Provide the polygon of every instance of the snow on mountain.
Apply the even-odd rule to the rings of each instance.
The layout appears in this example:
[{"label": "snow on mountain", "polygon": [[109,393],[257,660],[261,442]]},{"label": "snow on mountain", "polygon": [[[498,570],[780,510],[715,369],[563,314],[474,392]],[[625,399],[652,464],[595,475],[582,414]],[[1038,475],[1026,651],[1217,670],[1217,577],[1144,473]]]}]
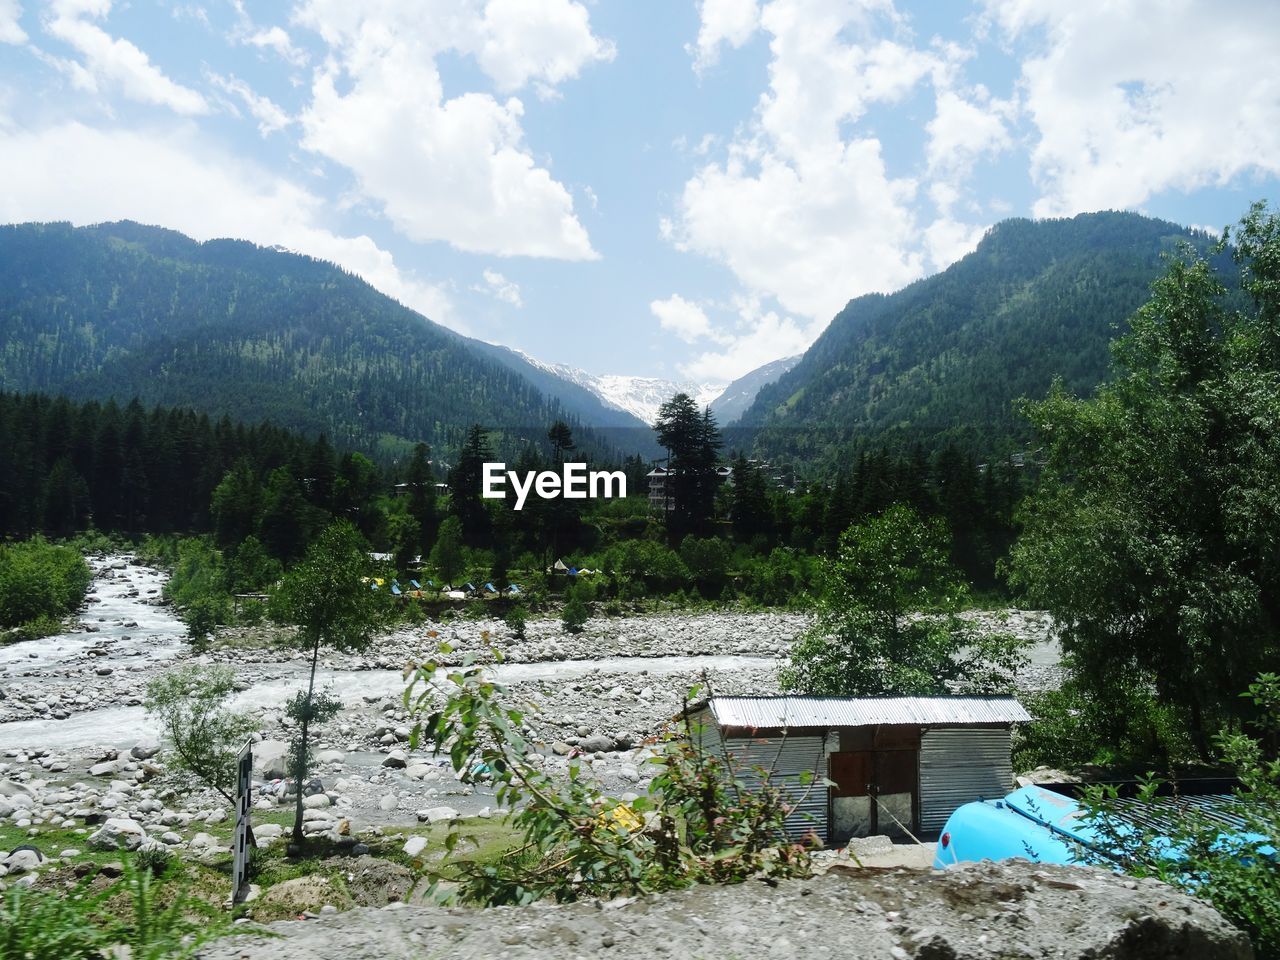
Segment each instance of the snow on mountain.
[{"label": "snow on mountain", "polygon": [[611,407],[631,413],[647,424],[652,424],[657,418],[660,406],[678,392],[688,393],[700,407],[708,406],[723,393],[725,385],[720,383],[705,383],[679,382],[662,379],[624,375],[594,375],[575,367],[543,361],[517,350],[529,364],[589,390]]}]

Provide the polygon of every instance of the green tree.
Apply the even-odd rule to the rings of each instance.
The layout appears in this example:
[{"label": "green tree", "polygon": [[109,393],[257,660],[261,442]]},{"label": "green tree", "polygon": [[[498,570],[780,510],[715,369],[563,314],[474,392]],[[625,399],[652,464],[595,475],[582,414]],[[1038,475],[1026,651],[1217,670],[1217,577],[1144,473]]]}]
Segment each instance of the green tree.
[{"label": "green tree", "polygon": [[719,481],[717,474],[717,454],[721,444],[719,431],[709,408],[701,414],[692,398],[684,393],[678,393],[661,406],[655,426],[658,441],[668,452],[668,494],[671,500],[671,509],[666,513],[670,541],[678,544],[688,533],[703,532],[713,516]]},{"label": "green tree", "polygon": [[450,477],[450,484],[453,514],[461,521],[463,538],[469,544],[477,546],[487,543],[490,531],[489,516],[482,494],[483,474],[483,463],[492,461],[493,455],[488,436],[483,427],[477,424],[472,426],[463,445],[458,462]]},{"label": "green tree", "polygon": [[1223,306],[1223,286],[1209,263],[1186,250],[1153,286],[1150,300],[1131,320],[1131,332],[1113,345],[1114,380],[1083,401],[1057,385],[1046,400],[1025,407],[1048,452],[1044,480],[1027,500],[1020,516],[1024,528],[1009,561],[1010,581],[1055,615],[1068,664],[1079,684],[1107,715],[1114,739],[1128,739],[1134,719],[1125,691],[1146,686],[1154,690],[1159,704],[1178,712],[1198,754],[1208,759],[1212,734],[1249,712],[1237,694],[1254,676],[1280,667],[1280,478],[1280,225],[1276,215],[1256,206],[1235,234],[1235,254],[1252,305],[1236,312]]},{"label": "green tree", "polygon": [[261,515],[258,528],[261,541],[271,555],[287,565],[302,555],[306,541],[306,519],[307,507],[301,487],[287,468],[281,467],[272,471],[268,477],[262,496]]},{"label": "green tree", "polygon": [[452,585],[455,579],[462,573],[465,563],[462,544],[462,526],[458,516],[449,516],[440,526],[436,541],[430,556],[430,564],[445,585]]},{"label": "green tree", "polygon": [[420,541],[417,552],[425,556],[434,542],[437,523],[435,478],[431,463],[429,445],[419,442],[415,446],[405,479],[409,487],[408,511],[419,523]]},{"label": "green tree", "polygon": [[326,698],[315,696],[315,673],[321,647],[347,652],[365,649],[385,614],[383,598],[386,592],[371,590],[368,581],[376,572],[360,534],[348,523],[340,521],[329,526],[311,546],[303,560],[285,576],[277,595],[280,610],[297,628],[297,644],[311,656],[307,690],[294,701],[299,728],[293,759],[297,797],[292,839],[295,845],[303,844],[303,784],[308,774],[311,725],[325,712]]},{"label": "green tree", "polygon": [[419,522],[402,501],[397,500],[386,516],[385,525],[388,547],[393,555],[396,569],[401,572],[408,570],[420,552],[421,534],[421,527]]},{"label": "green tree", "polygon": [[561,620],[564,631],[568,633],[580,633],[590,618],[590,610],[581,597],[577,588],[571,588],[568,592],[568,596],[562,611]]},{"label": "green tree", "polygon": [[925,521],[903,504],[844,532],[836,555],[822,563],[815,623],[796,645],[781,678],[784,689],[822,695],[926,695],[947,693],[954,685],[973,693],[1005,690],[1021,661],[1022,640],[1006,635],[981,635],[958,615],[968,601],[967,591],[949,560],[949,542],[944,524],[939,520]]},{"label": "green tree", "polygon": [[690,572],[693,582],[704,597],[712,598],[720,596],[728,579],[728,571],[731,555],[728,545],[719,538],[699,538],[688,535],[681,544],[679,554],[682,561]]},{"label": "green tree", "polygon": [[[229,710],[228,702],[235,689],[235,672],[226,666],[189,665],[163,672],[148,684],[145,702],[147,713],[158,721],[162,733],[170,748],[169,771],[183,773],[220,794],[229,805],[234,805],[238,754],[248,738],[258,727],[253,718]],[[195,787],[187,784],[188,792]]]},{"label": "green tree", "polygon": [[733,483],[730,505],[730,516],[735,536],[744,543],[753,544],[758,538],[767,539],[772,532],[771,515],[766,482],[760,467],[740,454],[733,463]]},{"label": "green tree", "polygon": [[239,459],[213,491],[210,511],[214,522],[214,532],[217,543],[224,547],[238,544],[255,530],[261,504],[262,491],[254,472],[253,466],[248,459]]}]

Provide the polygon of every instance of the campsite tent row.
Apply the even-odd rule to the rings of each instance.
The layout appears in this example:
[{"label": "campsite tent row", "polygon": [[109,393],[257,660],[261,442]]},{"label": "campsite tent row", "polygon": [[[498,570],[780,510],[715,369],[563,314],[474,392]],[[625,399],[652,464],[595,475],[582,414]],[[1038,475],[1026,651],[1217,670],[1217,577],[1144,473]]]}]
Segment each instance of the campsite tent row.
[{"label": "campsite tent row", "polygon": [[[429,579],[424,586],[415,579],[410,580],[403,587],[396,578],[389,582],[389,591],[396,597],[404,596],[418,598],[428,598],[434,596],[442,596],[449,599],[465,599],[469,597],[482,597],[495,598],[501,596],[513,597],[520,596],[523,591],[517,584],[509,584],[506,588],[501,590],[492,583],[487,581],[481,588],[470,582],[457,587],[450,585],[437,585]],[[385,578],[363,578],[373,591],[388,587],[388,583]]]},{"label": "campsite tent row", "polygon": [[575,576],[591,576],[595,575],[601,571],[584,568],[578,568],[566,565],[561,559],[557,559],[555,563],[547,569],[547,573],[552,575]]}]

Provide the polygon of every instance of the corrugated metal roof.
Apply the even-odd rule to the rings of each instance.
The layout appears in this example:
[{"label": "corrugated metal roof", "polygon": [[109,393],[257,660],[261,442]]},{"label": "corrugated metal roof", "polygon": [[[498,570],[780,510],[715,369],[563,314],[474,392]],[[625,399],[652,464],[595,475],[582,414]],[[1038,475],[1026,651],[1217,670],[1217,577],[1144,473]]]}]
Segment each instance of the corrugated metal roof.
[{"label": "corrugated metal roof", "polygon": [[922,725],[947,724],[997,724],[1031,721],[1031,717],[1018,701],[1011,697],[969,697],[963,696],[850,698],[842,697],[786,696],[762,697],[736,696],[716,696],[705,704],[721,726],[754,728],[851,727],[884,724]]}]

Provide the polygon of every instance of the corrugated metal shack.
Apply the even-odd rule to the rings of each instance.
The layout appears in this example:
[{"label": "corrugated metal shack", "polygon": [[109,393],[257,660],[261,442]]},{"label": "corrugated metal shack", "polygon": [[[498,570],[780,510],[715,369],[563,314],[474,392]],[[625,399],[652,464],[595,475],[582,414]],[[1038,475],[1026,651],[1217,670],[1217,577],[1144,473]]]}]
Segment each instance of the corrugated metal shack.
[{"label": "corrugated metal shack", "polygon": [[954,808],[982,797],[1004,796],[1012,787],[1010,744],[1012,724],[1031,720],[1025,709],[1011,697],[892,697],[858,698],[797,696],[717,696],[689,707],[690,731],[706,751],[729,759],[737,777],[749,785],[761,783],[761,767],[771,783],[785,790],[795,809],[787,820],[787,833],[796,838],[814,831],[827,845],[838,845],[855,836],[939,831]]}]

